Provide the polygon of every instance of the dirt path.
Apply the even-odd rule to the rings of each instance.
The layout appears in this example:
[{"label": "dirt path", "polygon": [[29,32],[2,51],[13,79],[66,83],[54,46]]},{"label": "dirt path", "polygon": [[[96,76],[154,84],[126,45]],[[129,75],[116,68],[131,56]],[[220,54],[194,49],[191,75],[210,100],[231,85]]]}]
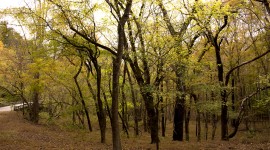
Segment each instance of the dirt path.
[{"label": "dirt path", "polygon": [[2,112],[11,111],[12,109],[12,107],[10,106],[6,106],[4,107],[0,107],[0,112]]}]

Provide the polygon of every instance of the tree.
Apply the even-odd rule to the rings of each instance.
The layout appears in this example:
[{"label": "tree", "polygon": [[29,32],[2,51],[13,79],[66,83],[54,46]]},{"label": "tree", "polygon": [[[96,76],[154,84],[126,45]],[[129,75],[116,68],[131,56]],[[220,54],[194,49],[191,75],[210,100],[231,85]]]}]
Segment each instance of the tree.
[{"label": "tree", "polygon": [[118,17],[117,22],[118,22],[117,29],[118,38],[117,45],[117,51],[116,58],[113,58],[113,73],[112,100],[112,118],[111,125],[112,123],[113,143],[113,149],[117,150],[121,150],[122,149],[120,137],[120,132],[118,122],[118,106],[119,100],[118,102],[119,96],[119,79],[121,64],[123,56],[124,50],[124,49],[128,49],[127,48],[125,44],[125,25],[129,18],[129,14],[131,10],[132,4],[132,0],[127,0],[126,5],[123,11],[123,12],[122,16],[121,13],[119,3],[121,4],[120,2],[116,1],[113,5],[110,1],[106,0],[106,1],[109,5],[115,12]]},{"label": "tree", "polygon": [[[228,69],[225,75],[225,65],[222,53],[222,50],[226,48],[224,41],[226,39],[229,45],[229,38],[226,38],[226,33],[229,33],[224,31],[228,27],[229,23],[229,18],[233,18],[233,14],[238,12],[240,7],[242,3],[240,0],[239,2],[232,6],[232,2],[228,3],[217,2],[213,4],[204,4],[200,5],[201,10],[208,10],[209,12],[205,11],[203,12],[197,11],[195,17],[197,22],[200,27],[204,29],[205,36],[214,48],[216,65],[217,80],[219,84],[221,104],[221,136],[222,140],[227,140],[233,136],[229,135],[228,134],[228,100],[229,92],[228,90],[232,74],[236,70],[242,67],[255,61],[269,53],[269,49],[259,55],[250,59],[250,60],[240,63],[230,69]],[[237,120],[237,128],[239,124]],[[250,43],[253,44],[255,43]]]},{"label": "tree", "polygon": [[[199,36],[199,34],[195,34],[195,36],[191,38],[190,42],[184,40],[184,36],[187,32],[188,28],[191,23],[193,19],[193,14],[195,10],[193,5],[191,8],[191,13],[190,10],[186,10],[191,14],[185,18],[184,18],[181,26],[178,31],[175,29],[172,23],[167,10],[161,0],[157,1],[163,15],[164,20],[171,35],[175,38],[176,58],[177,60],[173,67],[176,77],[176,87],[177,93],[175,102],[174,119],[174,123],[173,140],[176,140],[183,141],[184,128],[185,108],[185,99],[187,92],[185,80],[186,74],[187,66],[184,61],[188,59],[188,58],[191,53],[191,49],[194,44],[194,43]],[[184,45],[186,41],[188,43],[186,48]],[[195,1],[194,5],[195,5],[197,1]],[[187,9],[189,8],[184,8]]]}]

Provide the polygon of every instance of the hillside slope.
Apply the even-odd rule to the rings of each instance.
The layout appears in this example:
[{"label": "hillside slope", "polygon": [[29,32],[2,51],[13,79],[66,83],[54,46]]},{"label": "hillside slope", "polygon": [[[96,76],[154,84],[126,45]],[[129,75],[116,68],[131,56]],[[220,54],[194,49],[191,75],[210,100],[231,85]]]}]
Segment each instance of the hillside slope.
[{"label": "hillside slope", "polygon": [[[107,144],[100,144],[99,131],[97,128],[94,132],[90,133],[86,130],[77,130],[69,131],[61,129],[58,127],[54,126],[36,125],[31,123],[24,119],[19,112],[0,112],[0,150],[37,150],[35,149],[50,150],[54,149],[57,150],[72,150],[70,149],[79,150],[89,150],[93,149],[96,150],[100,149],[101,150],[112,149],[110,130],[111,129],[107,129]],[[259,133],[260,136],[252,138],[248,138],[243,136],[244,134],[240,132],[240,134],[237,139],[233,139],[228,142],[217,140],[213,141],[209,140],[210,141],[194,142],[197,140],[193,138],[191,142],[180,142],[171,140],[171,135],[168,135],[171,131],[171,125],[168,125],[168,134],[166,137],[161,137],[160,150],[175,150],[180,149],[191,150],[202,149],[213,150],[220,149],[225,150],[229,149],[242,150],[270,150],[270,144],[269,131]],[[136,137],[132,137],[128,139],[125,136],[122,132],[122,140],[123,148],[129,150],[143,149],[146,150],[155,150],[155,145],[149,143],[150,138],[148,134],[144,133],[137,138]]]}]

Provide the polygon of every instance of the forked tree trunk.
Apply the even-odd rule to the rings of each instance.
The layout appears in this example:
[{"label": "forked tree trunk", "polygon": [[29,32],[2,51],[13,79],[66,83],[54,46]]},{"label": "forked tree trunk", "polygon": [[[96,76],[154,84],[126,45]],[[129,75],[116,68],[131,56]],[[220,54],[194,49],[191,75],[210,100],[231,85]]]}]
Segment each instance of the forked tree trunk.
[{"label": "forked tree trunk", "polygon": [[[126,3],[126,7],[124,11],[123,15],[120,16],[120,12],[119,8],[118,3],[115,7],[119,9],[116,10],[119,18],[118,23],[117,30],[118,36],[118,40],[117,53],[115,58],[113,58],[113,75],[112,80],[113,78],[112,95],[112,108],[111,106],[112,112],[112,123],[111,121],[112,131],[113,149],[116,150],[120,150],[122,149],[120,133],[118,122],[118,114],[119,94],[119,81],[120,71],[124,50],[124,48],[127,48],[127,45],[125,45],[126,41],[125,30],[125,25],[128,19],[129,19],[129,15],[131,10],[132,2],[132,0],[127,0]],[[107,3],[111,4],[108,0]]]},{"label": "forked tree trunk", "polygon": [[92,127],[89,114],[86,104],[84,99],[83,94],[77,79],[78,79],[78,77],[81,72],[83,64],[83,58],[81,58],[81,63],[79,69],[73,78],[74,78],[75,83],[78,91],[79,92],[79,96],[82,104],[82,106],[84,110],[84,112],[86,115],[88,128],[91,133],[92,131]]},{"label": "forked tree trunk", "polygon": [[[131,59],[128,60],[131,68],[133,71],[136,79],[140,87],[140,92],[143,98],[147,114],[149,127],[150,127],[151,141],[151,143],[156,143],[158,148],[159,139],[158,134],[158,112],[157,114],[158,109],[155,108],[153,95],[153,91],[149,90],[149,87],[152,87],[151,82],[150,84],[151,76],[148,61],[146,57],[145,58],[146,52],[146,48],[144,42],[145,42],[142,35],[142,30],[141,25],[135,17],[135,22],[138,30],[138,34],[140,41],[140,42],[142,49],[141,53],[142,51],[143,58],[142,56],[143,70],[145,72],[142,72],[139,66],[138,62],[137,57],[135,57],[133,62]],[[131,48],[134,53],[136,53],[136,49],[134,39],[132,32],[130,23],[128,23],[129,31],[129,35],[131,44]],[[146,130],[146,122],[144,122],[145,128]]]},{"label": "forked tree trunk", "polygon": [[[106,118],[105,111],[103,107],[103,103],[101,99],[101,67],[99,66],[97,58],[92,56],[90,53],[89,56],[91,59],[92,57],[91,62],[85,63],[88,68],[87,83],[89,89],[91,93],[93,98],[95,101],[96,111],[98,119],[100,129],[101,137],[101,143],[105,143],[106,141]],[[96,71],[96,83],[97,89],[95,93],[89,81],[90,80],[88,80],[91,68],[92,67],[87,64],[91,64],[92,61],[92,65],[93,64]],[[105,103],[106,102],[107,102],[106,96],[104,92],[103,94]],[[108,112],[110,119],[111,121],[111,114],[112,113]],[[108,105],[106,105],[108,110],[109,112],[109,108]]]}]

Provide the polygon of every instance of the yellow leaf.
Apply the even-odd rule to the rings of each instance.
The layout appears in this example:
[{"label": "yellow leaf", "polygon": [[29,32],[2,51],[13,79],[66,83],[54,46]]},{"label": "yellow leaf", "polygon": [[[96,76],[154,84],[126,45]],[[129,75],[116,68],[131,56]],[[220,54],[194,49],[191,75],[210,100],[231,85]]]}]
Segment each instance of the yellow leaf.
[{"label": "yellow leaf", "polygon": [[0,41],[0,50],[3,50],[4,46],[2,41]]}]

